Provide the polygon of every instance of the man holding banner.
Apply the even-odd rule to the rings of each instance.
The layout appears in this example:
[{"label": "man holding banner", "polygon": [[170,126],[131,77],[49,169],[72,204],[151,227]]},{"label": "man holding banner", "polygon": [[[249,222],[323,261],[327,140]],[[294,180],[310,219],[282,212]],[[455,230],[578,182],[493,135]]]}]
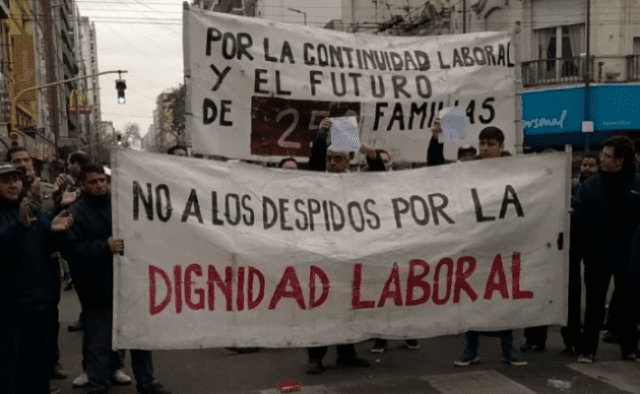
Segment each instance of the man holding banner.
[{"label": "man holding banner", "polygon": [[[483,129],[479,135],[479,143],[480,155],[475,159],[493,159],[511,155],[504,151],[504,134],[499,128],[490,126]],[[461,359],[454,362],[454,366],[464,367],[468,366],[479,361],[478,352],[480,331],[470,330],[465,335],[465,344],[463,353]],[[520,359],[520,355],[513,345],[513,335],[512,330],[502,330],[491,333],[500,338],[502,349],[502,355],[505,361],[510,364],[516,366],[526,366],[527,362]],[[427,155],[427,162],[432,165],[444,164],[443,147],[443,143],[440,143],[438,138],[443,132],[440,119],[436,119],[432,131],[433,137],[430,143]]]},{"label": "man holding banner", "polygon": [[[89,393],[104,393],[108,392],[114,372],[112,346],[113,296],[113,255],[124,253],[124,240],[112,237],[111,197],[106,175],[103,166],[89,163],[83,167],[79,179],[83,196],[78,203],[68,209],[74,220],[74,225],[66,234],[65,244],[62,249],[63,257],[74,267],[76,288],[87,288],[86,292],[77,292],[82,304],[85,322],[84,342],[86,346],[86,370],[91,388]],[[137,389],[140,394],[171,394],[154,380],[151,352],[143,350],[131,350],[132,366],[137,385]]]},{"label": "man holding banner", "polygon": [[[328,172],[336,174],[347,172],[349,167],[349,152],[333,146],[330,140],[330,131],[333,124],[329,118],[324,118],[320,124],[320,130],[316,133],[316,137],[309,162],[309,166],[310,170],[321,171],[324,166]],[[337,358],[336,363],[343,366],[360,367],[369,367],[370,363],[368,361],[358,357],[353,344],[342,344],[336,346],[337,350]],[[328,346],[308,347],[308,358],[307,373],[312,374],[319,374],[323,371],[322,360],[328,350]]]}]

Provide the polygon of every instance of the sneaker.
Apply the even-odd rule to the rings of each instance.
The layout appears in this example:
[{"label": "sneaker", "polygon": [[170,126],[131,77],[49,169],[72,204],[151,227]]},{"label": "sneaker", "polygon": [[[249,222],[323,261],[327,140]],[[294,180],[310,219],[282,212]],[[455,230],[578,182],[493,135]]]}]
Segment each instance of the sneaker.
[{"label": "sneaker", "polygon": [[131,377],[126,374],[125,373],[123,369],[119,369],[114,372],[112,379],[115,384],[120,385],[126,385],[131,384],[132,380]]},{"label": "sneaker", "polygon": [[375,343],[372,349],[371,348],[371,353],[384,353],[387,349],[387,341],[383,339],[375,339]]},{"label": "sneaker", "polygon": [[336,360],[336,364],[344,366],[355,367],[368,367],[371,365],[370,364],[367,360],[359,358],[355,356],[353,358],[345,359],[338,359]]},{"label": "sneaker", "polygon": [[479,358],[478,356],[474,357],[475,358],[464,357],[460,360],[454,361],[454,366],[463,367],[469,366],[469,365],[478,363],[479,362]]},{"label": "sneaker", "polygon": [[616,333],[610,330],[609,330],[607,331],[606,331],[603,337],[603,340],[604,342],[613,344],[618,343],[619,339],[619,335]]},{"label": "sneaker", "polygon": [[323,372],[321,361],[311,360],[310,360],[307,365],[306,373],[310,374],[319,374]]},{"label": "sneaker", "polygon": [[509,359],[504,359],[505,362],[513,366],[527,366],[528,364],[528,362],[518,358],[513,358]]},{"label": "sneaker", "polygon": [[172,394],[170,390],[165,389],[160,383],[155,382],[143,387],[138,387],[137,390],[138,394]]},{"label": "sneaker", "polygon": [[81,374],[72,381],[72,385],[74,388],[83,387],[87,386],[89,383],[89,379],[87,373],[83,371]]},{"label": "sneaker", "polygon": [[68,374],[62,367],[59,363],[57,363],[52,367],[51,379],[66,379],[68,376]]},{"label": "sneaker", "polygon": [[409,350],[418,350],[420,347],[417,341],[418,340],[406,340],[406,348]]},{"label": "sneaker", "polygon": [[594,363],[595,359],[595,356],[592,354],[584,353],[579,356],[577,360],[578,363]]},{"label": "sneaker", "polygon": [[531,344],[527,343],[520,347],[520,350],[525,353],[537,353],[542,352],[545,350],[545,346],[541,346],[536,344]]}]

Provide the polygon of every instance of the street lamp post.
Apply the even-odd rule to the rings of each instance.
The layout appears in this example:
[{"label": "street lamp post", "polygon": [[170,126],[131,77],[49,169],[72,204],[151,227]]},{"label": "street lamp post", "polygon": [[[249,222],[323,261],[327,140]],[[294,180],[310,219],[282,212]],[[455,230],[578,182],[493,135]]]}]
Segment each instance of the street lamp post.
[{"label": "street lamp post", "polygon": [[[128,71],[118,70],[116,71],[110,71],[100,72],[95,74],[68,79],[46,84],[42,85],[39,85],[24,89],[18,92],[13,98],[10,105],[12,126],[12,129],[15,128],[17,131],[17,110],[16,106],[21,96],[26,93],[50,87],[58,86],[63,84],[69,82],[95,77],[107,74],[116,73],[125,73]],[[57,133],[54,137],[55,151],[56,161],[58,157],[58,136]],[[14,131],[15,130],[8,130],[8,132]]]},{"label": "street lamp post", "polygon": [[307,23],[307,13],[296,9],[290,8],[286,8],[289,10],[294,12],[303,14],[304,18],[304,24],[306,27]]}]

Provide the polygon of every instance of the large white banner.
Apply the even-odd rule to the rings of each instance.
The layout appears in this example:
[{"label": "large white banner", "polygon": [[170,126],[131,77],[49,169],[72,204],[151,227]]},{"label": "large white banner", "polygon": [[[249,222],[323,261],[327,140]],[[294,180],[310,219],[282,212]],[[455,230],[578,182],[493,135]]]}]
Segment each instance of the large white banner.
[{"label": "large white banner", "polygon": [[464,138],[445,147],[445,156],[454,160],[459,146],[466,144],[477,145],[479,132],[485,127],[496,126],[504,132],[506,150],[516,153],[515,60],[510,35],[504,32],[486,32],[452,36],[412,37],[395,37],[364,34],[352,34],[193,9],[184,11],[184,35],[185,69],[190,114],[186,124],[191,133],[194,152],[236,158],[258,160],[270,156],[308,157],[312,139],[323,117],[357,116],[360,127],[360,142],[373,144],[390,152],[395,161],[425,162],[431,126],[441,107],[460,106],[466,111],[469,127]]},{"label": "large white banner", "polygon": [[485,160],[395,172],[334,174],[274,169],[242,163],[227,163],[119,150],[112,156],[114,235],[125,240],[125,252],[115,263],[114,318],[114,345],[123,348],[162,349],[238,346],[290,347],[354,342],[372,338],[423,338],[463,332],[469,329],[492,330],[564,323],[566,310],[567,266],[567,157],[564,153]]}]

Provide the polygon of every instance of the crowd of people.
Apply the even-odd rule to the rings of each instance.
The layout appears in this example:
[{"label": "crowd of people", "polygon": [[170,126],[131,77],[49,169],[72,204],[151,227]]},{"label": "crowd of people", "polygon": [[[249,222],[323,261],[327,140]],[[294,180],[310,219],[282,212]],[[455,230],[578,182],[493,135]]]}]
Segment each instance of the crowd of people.
[{"label": "crowd of people", "polygon": [[[45,184],[36,175],[26,148],[13,147],[0,167],[0,311],[6,323],[0,326],[0,381],[8,394],[41,394],[57,392],[50,385],[50,379],[63,379],[69,376],[60,365],[58,306],[61,288],[61,263],[67,267],[82,309],[78,322],[69,330],[83,330],[82,372],[73,382],[74,387],[89,386],[89,393],[107,393],[112,384],[130,384],[133,380],[123,371],[125,351],[111,351],[113,304],[113,255],[125,253],[125,241],[113,237],[109,173],[101,166],[91,163],[83,152],[76,152],[67,159],[66,171],[58,176],[53,184]],[[608,289],[612,276],[616,284],[607,319],[608,339],[619,343],[623,360],[640,361],[638,350],[638,289],[640,285],[640,162],[640,147],[626,136],[614,136],[605,141],[600,155],[586,154],[582,160],[579,177],[572,188],[571,228],[568,294],[568,323],[561,331],[566,347],[565,352],[576,355],[580,363],[594,363],[605,318]],[[466,332],[461,356],[453,365],[463,368],[478,362],[479,337],[484,334],[500,337],[503,361],[514,366],[526,366],[521,353],[546,351],[547,326],[525,328],[526,343],[518,350],[513,346],[513,330],[490,332]],[[307,168],[312,171],[339,173],[349,172],[352,153],[332,145],[330,135],[331,121],[325,118],[316,134]],[[458,150],[458,161],[499,158],[510,154],[504,149],[504,133],[496,127],[486,127],[479,134],[478,149],[467,144]],[[130,349],[131,363],[138,393],[171,393],[154,379],[151,351]],[[359,149],[367,161],[366,171],[390,171],[393,164],[388,152],[364,143]],[[441,123],[436,119],[427,151],[427,165],[441,165],[451,162],[444,158],[444,144],[439,141]],[[352,367],[369,367],[369,362],[357,355],[354,344],[337,344],[337,364]],[[328,346],[308,348],[307,373],[321,374]],[[280,168],[296,170],[302,167],[294,158],[285,158],[279,164]],[[384,338],[376,338],[371,353],[383,353],[388,345]],[[581,318],[582,263],[586,296],[584,325]],[[189,157],[188,148],[177,145],[166,153]],[[407,350],[420,349],[417,339],[406,339]],[[242,353],[260,349],[229,348]]]},{"label": "crowd of people", "polygon": [[[0,163],[0,294],[0,311],[5,323],[0,328],[0,380],[4,394],[46,394],[60,392],[50,385],[50,379],[63,379],[68,376],[59,363],[60,355],[58,347],[59,319],[58,306],[61,290],[61,258],[67,263],[81,305],[84,330],[82,350],[82,374],[74,380],[74,387],[89,386],[89,393],[107,393],[112,383],[129,384],[133,380],[123,372],[124,351],[113,353],[111,344],[113,303],[113,255],[124,251],[124,240],[112,237],[110,183],[103,167],[89,162],[85,154],[81,152],[72,153],[67,162],[67,171],[56,178],[55,184],[47,186],[51,193],[43,193],[44,184],[35,174],[32,161],[24,147],[14,147],[7,152],[7,161]],[[138,394],[171,394],[154,379],[151,351],[130,349],[131,361]]]}]

